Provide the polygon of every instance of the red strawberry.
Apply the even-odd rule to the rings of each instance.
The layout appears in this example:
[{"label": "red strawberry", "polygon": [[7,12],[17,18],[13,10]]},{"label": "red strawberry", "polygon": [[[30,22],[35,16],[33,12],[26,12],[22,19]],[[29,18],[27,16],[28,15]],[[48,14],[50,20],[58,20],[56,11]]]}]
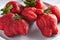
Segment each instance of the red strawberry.
[{"label": "red strawberry", "polygon": [[[57,17],[54,17],[56,15],[51,15],[49,16],[54,16],[51,18],[50,17],[50,22],[52,23],[49,23],[53,26],[51,27],[53,31],[54,36],[55,35],[58,34],[58,30],[57,26],[58,28],[57,23]],[[55,18],[54,20],[51,19]]]},{"label": "red strawberry", "polygon": [[4,27],[4,31],[3,29],[5,35],[9,37],[11,37],[15,35],[13,34],[12,34],[8,27]]},{"label": "red strawberry", "polygon": [[25,10],[36,12],[37,9],[34,7],[27,7],[29,8],[25,8]]},{"label": "red strawberry", "polygon": [[41,29],[41,31],[43,35],[48,37],[52,36],[52,29],[50,29],[46,27],[45,28],[44,27],[42,31]]},{"label": "red strawberry", "polygon": [[41,0],[36,0],[36,6],[34,6],[38,9],[43,9],[44,10],[46,6],[47,5],[43,4]]},{"label": "red strawberry", "polygon": [[49,36],[56,35],[58,32],[57,23],[57,19],[55,15],[51,14],[45,14],[39,17],[38,18],[36,21],[36,23],[39,28],[44,36],[51,37]]},{"label": "red strawberry", "polygon": [[1,22],[0,23],[2,24],[0,24],[3,28],[4,32],[7,36],[14,36],[19,34],[26,35],[28,33],[29,27],[27,26],[29,26],[27,22],[25,20],[21,19],[18,19],[21,17],[12,13],[8,13],[10,14],[6,14],[2,17],[1,18]]},{"label": "red strawberry", "polygon": [[[13,30],[10,29],[10,25],[13,23],[11,23],[12,19],[11,21],[13,15],[14,16],[13,14],[6,14],[8,15],[3,15],[5,16],[1,17],[1,23],[0,21],[1,24],[0,25],[3,26],[4,33],[8,36],[15,36],[13,35],[17,32],[12,33],[11,31]],[[11,28],[12,28],[12,27],[11,26]]]},{"label": "red strawberry", "polygon": [[14,7],[11,9],[11,12],[17,13],[21,12],[21,11],[23,7],[23,6],[18,3],[19,2],[13,1],[11,1],[7,3],[6,6],[11,5]]},{"label": "red strawberry", "polygon": [[53,15],[54,13],[58,19],[59,22],[60,20],[60,9],[56,6],[51,6],[50,9]]},{"label": "red strawberry", "polygon": [[[1,25],[0,26],[0,30],[3,30],[3,26]],[[1,22],[1,17],[0,19],[0,24],[3,24]]]},{"label": "red strawberry", "polygon": [[41,9],[37,9],[36,12],[37,15],[39,15],[43,14],[43,10]]},{"label": "red strawberry", "polygon": [[23,7],[22,5],[15,1],[11,1],[7,3],[5,7],[2,11],[4,12],[2,13],[11,13],[9,12],[16,13],[20,13],[22,11]]},{"label": "red strawberry", "polygon": [[[17,34],[17,32],[15,30],[13,25],[15,24],[15,28],[16,26],[15,22],[14,24],[14,19],[13,18],[14,14],[10,13],[12,14],[7,14],[2,17],[1,18],[2,22],[1,20],[2,26],[4,26],[4,29],[3,29],[6,35],[8,36],[13,36]],[[1,25],[1,24],[0,23],[0,25]],[[10,35],[10,34],[11,34],[12,35]]]},{"label": "red strawberry", "polygon": [[25,17],[24,18],[28,20],[29,21],[34,21],[37,17],[37,16],[34,9],[36,8],[25,8],[22,12],[21,14]]},{"label": "red strawberry", "polygon": [[24,20],[21,20],[17,21],[19,27],[18,28],[20,34],[25,35],[27,34],[29,30],[28,23]]}]

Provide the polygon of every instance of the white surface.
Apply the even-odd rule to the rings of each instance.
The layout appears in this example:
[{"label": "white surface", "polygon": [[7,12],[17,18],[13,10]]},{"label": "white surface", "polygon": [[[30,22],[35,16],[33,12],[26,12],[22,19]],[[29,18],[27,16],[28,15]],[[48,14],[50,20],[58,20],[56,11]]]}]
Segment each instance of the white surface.
[{"label": "white surface", "polygon": [[0,40],[6,40],[4,38],[0,37]]},{"label": "white surface", "polygon": [[[60,31],[59,34],[53,37],[50,37],[50,38],[45,37],[41,33],[37,27],[35,23],[31,27],[32,27],[29,32],[29,34],[25,36],[20,35],[20,36],[16,36],[17,37],[10,38],[4,35],[3,31],[0,31],[0,36],[6,39],[6,40],[60,40]],[[8,2],[9,0],[0,0],[0,9],[3,8],[7,1]],[[55,3],[53,4],[54,1],[56,1],[56,0],[55,0],[52,2],[50,0],[46,0],[44,2],[48,3],[49,2],[50,5],[52,3],[53,5],[55,5]],[[24,3],[21,0],[16,0],[21,3],[21,4]],[[57,5],[58,5],[59,1],[57,1]],[[58,27],[60,29],[59,27],[60,25],[58,24]],[[0,40],[1,40],[1,39]]]},{"label": "white surface", "polygon": [[52,5],[59,4],[60,2],[60,0],[43,0],[43,1]]},{"label": "white surface", "polygon": [[60,0],[42,0],[42,1],[51,5],[55,5],[59,7],[60,9]]}]

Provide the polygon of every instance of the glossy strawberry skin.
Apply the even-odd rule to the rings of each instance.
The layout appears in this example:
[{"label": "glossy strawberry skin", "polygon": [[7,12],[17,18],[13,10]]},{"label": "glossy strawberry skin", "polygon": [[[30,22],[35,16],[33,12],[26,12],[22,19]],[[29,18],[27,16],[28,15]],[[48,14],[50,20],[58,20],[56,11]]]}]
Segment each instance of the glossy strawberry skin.
[{"label": "glossy strawberry skin", "polygon": [[1,23],[3,24],[0,24],[1,25],[3,26],[3,30],[6,35],[10,37],[16,35],[17,33],[13,27],[14,27],[13,24],[14,26],[13,22],[14,24],[14,19],[13,18],[14,14],[10,13],[11,14],[7,14],[2,17],[1,18]]},{"label": "glossy strawberry skin", "polygon": [[[53,31],[53,35],[54,35],[58,34],[58,30],[57,21],[58,21],[56,16],[54,15],[49,15],[53,18],[50,18],[50,21],[52,26],[51,27]],[[52,19],[53,19],[53,20],[52,21]]]},{"label": "glossy strawberry skin", "polygon": [[51,6],[50,9],[53,15],[54,14],[55,14],[59,22],[60,22],[60,9],[56,6]]},{"label": "glossy strawberry skin", "polygon": [[19,27],[18,26],[19,33],[23,35],[27,35],[29,31],[29,26],[28,28],[29,24],[24,20],[18,20],[20,21],[15,21],[17,22]]},{"label": "glossy strawberry skin", "polygon": [[25,10],[36,12],[37,9],[34,7],[27,7],[29,8],[25,8]]},{"label": "glossy strawberry skin", "polygon": [[44,10],[46,6],[47,5],[43,4],[41,0],[36,0],[36,6],[34,6],[38,9],[43,9]]},{"label": "glossy strawberry skin", "polygon": [[7,3],[6,6],[10,5],[14,6],[13,7],[10,11],[14,13],[20,13],[23,8],[23,6],[17,2],[15,1],[11,1]]},{"label": "glossy strawberry skin", "polygon": [[43,10],[41,9],[36,9],[36,14],[39,15],[43,14]]},{"label": "glossy strawberry skin", "polygon": [[0,24],[0,30],[3,30],[3,27],[1,22],[1,18],[0,17],[0,22],[1,26]]},{"label": "glossy strawberry skin", "polygon": [[34,21],[37,17],[37,16],[34,9],[36,8],[26,8],[22,11],[21,15],[25,17],[24,18],[28,20],[29,21]]},{"label": "glossy strawberry skin", "polygon": [[42,34],[47,37],[51,37],[52,35],[52,29],[46,28],[43,29],[45,30],[41,30]]},{"label": "glossy strawberry skin", "polygon": [[1,25],[0,23],[1,27],[3,26],[3,30],[6,36],[11,37],[15,36],[16,35],[20,35],[20,34],[24,35],[28,34],[29,28],[29,27],[28,23],[24,20],[23,19],[15,20],[14,17],[15,15],[12,13],[8,13],[10,14],[7,14],[2,17],[1,18],[1,23],[0,21]]},{"label": "glossy strawberry skin", "polygon": [[38,27],[41,31],[43,35],[47,37],[52,37],[50,36],[58,34],[57,21],[57,19],[55,15],[51,14],[44,14],[44,15],[39,17],[36,22],[36,23]]},{"label": "glossy strawberry skin", "polygon": [[4,27],[4,31],[3,29],[5,35],[9,37],[13,37],[15,35],[13,34],[12,34],[8,27]]}]

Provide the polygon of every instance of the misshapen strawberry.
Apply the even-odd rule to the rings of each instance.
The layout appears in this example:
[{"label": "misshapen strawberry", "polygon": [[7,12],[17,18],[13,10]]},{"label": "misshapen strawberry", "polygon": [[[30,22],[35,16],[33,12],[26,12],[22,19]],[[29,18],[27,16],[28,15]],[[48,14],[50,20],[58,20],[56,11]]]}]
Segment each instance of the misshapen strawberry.
[{"label": "misshapen strawberry", "polygon": [[[18,26],[19,33],[23,35],[27,35],[29,30],[29,29],[28,25],[26,21],[22,19],[22,20],[17,21],[19,28]],[[20,29],[21,29],[21,30],[20,31]]]},{"label": "misshapen strawberry", "polygon": [[55,15],[51,14],[45,14],[39,17],[38,18],[36,21],[36,23],[38,27],[41,31],[44,36],[51,37],[53,35],[54,35],[58,34],[58,30],[57,26],[58,28],[57,23],[57,19]]},{"label": "misshapen strawberry", "polygon": [[58,19],[59,23],[60,21],[60,9],[56,6],[51,6],[50,9],[53,15],[54,13]]},{"label": "misshapen strawberry", "polygon": [[37,17],[36,12],[35,14],[36,8],[30,7],[32,8],[29,7],[27,8],[26,8],[22,11],[21,15],[22,13],[22,16],[25,16],[23,17],[29,21],[34,21]]},{"label": "misshapen strawberry", "polygon": [[12,7],[11,12],[16,13],[22,12],[21,11],[23,8],[23,6],[17,2],[15,1],[11,1],[7,3],[6,6],[11,5],[12,5],[13,9]]},{"label": "misshapen strawberry", "polygon": [[9,1],[6,5],[4,9],[2,10],[4,14],[5,13],[11,13],[9,12],[16,13],[20,13],[22,11],[23,7],[22,5],[15,1]]},{"label": "misshapen strawberry", "polygon": [[38,9],[43,9],[43,11],[46,7],[45,3],[44,5],[43,2],[40,0],[36,0],[36,6],[34,6]]},{"label": "misshapen strawberry", "polygon": [[[1,20],[0,24],[1,22],[0,26],[4,28],[3,29],[4,33],[8,36],[13,36],[16,35],[14,34],[18,32],[15,32],[13,34],[12,30],[13,26],[12,27],[10,26],[14,24],[11,23],[13,23],[13,19],[11,18],[15,15],[11,14],[6,14],[8,15],[5,15],[2,17],[1,18],[0,22]],[[14,28],[13,30],[15,31]]]},{"label": "misshapen strawberry", "polygon": [[[19,34],[26,35],[28,33],[29,30],[29,26],[28,23],[25,20],[20,18],[21,17],[12,13],[9,13],[5,15],[3,17],[1,17],[1,20],[0,20],[1,22],[0,22],[1,24],[0,24],[1,27],[3,27],[3,30],[6,35],[10,37],[14,36]],[[20,18],[20,19],[19,19]]]}]

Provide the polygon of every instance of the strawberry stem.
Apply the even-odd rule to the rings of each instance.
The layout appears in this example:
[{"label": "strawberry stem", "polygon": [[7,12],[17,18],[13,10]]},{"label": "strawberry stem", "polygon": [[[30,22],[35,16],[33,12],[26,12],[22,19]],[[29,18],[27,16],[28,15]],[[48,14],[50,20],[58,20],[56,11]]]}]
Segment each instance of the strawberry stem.
[{"label": "strawberry stem", "polygon": [[11,12],[9,11],[14,7],[12,5],[8,5],[4,8],[0,10],[4,12],[0,15],[3,15]]},{"label": "strawberry stem", "polygon": [[21,15],[17,14],[14,16],[14,19],[18,20],[23,18]]},{"label": "strawberry stem", "polygon": [[50,9],[50,7],[48,7],[45,11],[44,9],[44,13],[52,13]]},{"label": "strawberry stem", "polygon": [[26,7],[34,7],[36,4],[36,0],[23,0],[23,1],[26,5]]}]

